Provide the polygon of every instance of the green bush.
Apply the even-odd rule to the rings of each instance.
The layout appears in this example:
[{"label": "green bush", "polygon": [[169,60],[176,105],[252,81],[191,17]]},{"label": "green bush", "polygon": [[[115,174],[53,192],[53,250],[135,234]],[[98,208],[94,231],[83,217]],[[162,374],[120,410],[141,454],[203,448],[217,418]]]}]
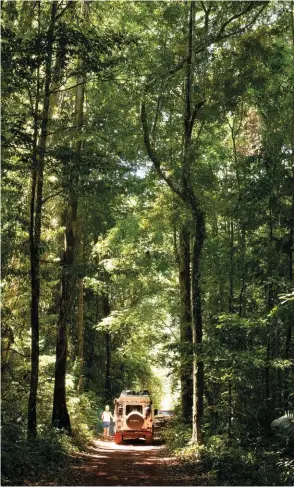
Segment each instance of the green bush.
[{"label": "green bush", "polygon": [[60,468],[64,469],[70,462],[70,458],[67,453],[68,445],[66,444],[65,435],[57,434],[53,431],[51,434],[33,441],[22,440],[15,442],[4,440],[2,443],[2,485],[28,485],[30,480],[36,481],[39,479],[50,479]]},{"label": "green bush", "polygon": [[241,445],[239,442],[231,440],[225,435],[223,436],[212,436],[201,451],[201,460],[206,469],[210,469],[213,477],[221,485],[292,485],[293,479],[293,469],[291,474],[290,467],[287,475],[280,460],[284,457],[282,453],[275,449],[269,450],[263,445]]},{"label": "green bush", "polygon": [[45,485],[52,482],[57,485],[64,482],[65,478],[70,478],[71,465],[75,460],[72,456],[74,452],[86,449],[97,433],[97,396],[88,393],[79,395],[73,394],[68,397],[68,408],[71,420],[72,430],[71,436],[62,431],[51,429],[49,411],[44,416],[41,411],[38,432],[38,438],[34,441],[26,441],[26,425],[23,421],[19,425],[10,422],[3,425],[2,436],[2,485],[30,485],[30,482]]},{"label": "green bush", "polygon": [[277,445],[272,445],[272,449],[260,444],[244,445],[235,440],[229,439],[227,435],[217,435],[210,437],[204,445],[199,446],[190,442],[191,434],[191,429],[175,420],[166,430],[164,435],[168,446],[178,457],[181,461],[183,470],[197,479],[201,478],[203,485],[293,485],[294,477],[294,459],[286,455],[285,451],[277,449]]},{"label": "green bush", "polygon": [[168,449],[179,453],[181,449],[183,449],[188,443],[191,438],[191,427],[188,425],[183,423],[179,419],[175,418],[165,427],[161,431],[162,435]]}]

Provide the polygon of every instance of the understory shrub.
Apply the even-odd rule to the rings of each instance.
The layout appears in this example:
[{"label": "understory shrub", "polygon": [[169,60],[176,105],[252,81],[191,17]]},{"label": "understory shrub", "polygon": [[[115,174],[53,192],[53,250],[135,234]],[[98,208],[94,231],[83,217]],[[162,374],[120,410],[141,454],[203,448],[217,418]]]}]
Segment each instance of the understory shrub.
[{"label": "understory shrub", "polygon": [[78,396],[68,396],[68,407],[70,415],[72,428],[72,435],[66,434],[63,430],[51,429],[49,419],[49,414],[41,416],[37,439],[33,441],[26,441],[26,421],[14,424],[10,421],[2,425],[2,485],[46,485],[53,482],[57,485],[65,478],[70,479],[71,475],[70,471],[73,463],[77,461],[73,454],[79,451],[85,450],[96,434],[97,420],[96,395],[83,394]]},{"label": "understory shrub", "polygon": [[183,470],[198,479],[205,479],[204,485],[294,485],[294,456],[274,442],[269,446],[255,443],[243,445],[235,440],[229,439],[227,435],[219,435],[210,437],[204,445],[199,446],[190,442],[191,436],[191,428],[174,421],[166,430],[164,435],[168,446],[178,457],[181,461]]}]

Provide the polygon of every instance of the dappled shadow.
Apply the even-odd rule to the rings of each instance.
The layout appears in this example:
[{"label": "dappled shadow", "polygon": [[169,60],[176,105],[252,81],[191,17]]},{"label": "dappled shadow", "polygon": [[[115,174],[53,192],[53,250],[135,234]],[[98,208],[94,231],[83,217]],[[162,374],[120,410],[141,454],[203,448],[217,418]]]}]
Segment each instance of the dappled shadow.
[{"label": "dappled shadow", "polygon": [[155,486],[198,486],[215,485],[208,472],[204,472],[200,465],[183,463],[170,454],[163,445],[146,445],[145,441],[131,440],[125,442],[121,445],[117,445],[111,441],[105,441],[97,439],[93,444],[87,453],[81,455],[81,464],[76,467],[77,477],[81,479],[83,483],[77,483],[74,485],[95,485],[99,486],[103,485],[142,486],[146,485]]},{"label": "dappled shadow", "polygon": [[[126,485],[133,486],[154,485],[158,486],[177,485],[192,485],[190,476],[185,479],[182,471],[177,472],[176,466],[179,464],[174,457],[172,457],[162,445],[146,445],[144,441],[134,440],[130,440],[121,445],[117,445],[111,441],[105,441],[97,439],[89,449],[87,453],[79,454],[81,460],[80,464],[74,467],[77,474],[77,479],[81,479],[83,485]],[[75,485],[82,485],[78,483]]]}]

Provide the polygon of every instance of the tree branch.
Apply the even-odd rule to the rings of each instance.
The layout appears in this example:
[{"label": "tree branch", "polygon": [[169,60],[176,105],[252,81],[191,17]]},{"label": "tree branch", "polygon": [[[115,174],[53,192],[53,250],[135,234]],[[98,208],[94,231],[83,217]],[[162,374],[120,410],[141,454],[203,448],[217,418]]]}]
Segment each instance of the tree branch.
[{"label": "tree branch", "polygon": [[143,130],[144,137],[144,141],[147,153],[155,168],[157,172],[160,176],[168,185],[172,190],[175,193],[184,201],[184,196],[183,191],[179,184],[169,175],[162,169],[161,162],[156,152],[151,139],[148,125],[146,109],[145,101],[143,101],[141,107],[141,118]]},{"label": "tree branch", "polygon": [[152,136],[155,131],[159,115],[159,112],[161,107],[162,93],[158,96],[156,111],[156,112],[154,120],[152,127],[150,131],[150,135],[152,138]]},{"label": "tree branch", "polygon": [[54,134],[62,132],[66,130],[70,130],[78,128],[82,128],[81,127],[77,125],[73,125],[73,126],[64,127],[58,130],[52,132],[48,132],[48,136],[54,135]]},{"label": "tree branch", "polygon": [[[56,20],[58,20],[61,16],[62,18],[62,16],[69,6],[70,4],[70,2],[67,2],[66,6],[64,7],[58,15],[56,15]],[[63,2],[61,2],[60,4],[61,6]],[[57,9],[59,7],[58,5]]]},{"label": "tree branch", "polygon": [[171,75],[174,74],[181,69],[182,69],[187,61],[187,59],[185,56],[179,63],[167,72],[167,74]]},{"label": "tree branch", "polygon": [[60,261],[54,261],[39,259],[40,264],[41,263],[50,264],[55,264],[62,265],[64,264]]},{"label": "tree branch", "polygon": [[231,24],[234,20],[236,20],[242,16],[243,15],[247,13],[251,10],[255,8],[256,4],[252,3],[248,5],[249,6],[237,14],[234,15],[229,18],[221,27],[216,37],[219,38],[224,31],[227,26],[227,25]]},{"label": "tree branch", "polygon": [[5,366],[13,379],[15,381],[20,385],[25,388],[29,389],[29,384],[22,382],[15,377],[11,369],[7,363],[6,362]]},{"label": "tree branch", "polygon": [[224,33],[225,27],[235,20],[248,11],[252,10],[256,5],[252,5],[237,15],[239,16],[233,16],[227,21],[223,25],[220,29],[218,34],[215,36],[210,38],[206,45],[201,45],[195,49],[195,54],[199,54],[206,48],[211,45],[215,43],[219,43],[220,42],[236,35],[244,33],[257,19],[266,7],[268,6],[269,2],[265,1],[263,6],[259,9],[255,16],[245,25],[242,27],[230,32]]},{"label": "tree branch", "polygon": [[[50,91],[50,94],[60,92],[68,91],[78,86],[83,85],[87,82],[85,81],[84,81],[63,89],[55,89]],[[96,80],[96,78],[95,78],[91,80]],[[88,81],[90,81],[89,79]]]},{"label": "tree branch", "polygon": [[27,355],[23,354],[16,350],[12,348],[6,348],[8,349],[4,349],[3,348],[2,353],[7,352],[12,352],[17,354],[25,358],[30,358],[30,354]]},{"label": "tree branch", "polygon": [[195,121],[200,110],[205,103],[207,101],[205,100],[202,101],[196,104],[192,113],[192,114],[189,126],[189,133],[191,136]]},{"label": "tree branch", "polygon": [[265,6],[263,6],[254,18],[247,24],[243,27],[238,30],[234,31],[231,32],[223,36],[219,39],[215,39],[217,40],[214,42],[219,42],[229,38],[237,35],[242,34],[252,25],[253,25],[255,21],[265,8]]},{"label": "tree branch", "polygon": [[42,200],[42,205],[47,201],[50,199],[55,197],[56,196],[64,194],[64,192],[62,191],[55,193],[48,196]]}]

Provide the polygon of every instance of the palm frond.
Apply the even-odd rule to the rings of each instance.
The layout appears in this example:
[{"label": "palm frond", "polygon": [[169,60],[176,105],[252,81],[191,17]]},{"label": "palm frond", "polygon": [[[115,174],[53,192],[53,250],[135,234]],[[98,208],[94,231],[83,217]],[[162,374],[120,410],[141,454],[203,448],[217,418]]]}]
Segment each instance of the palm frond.
[{"label": "palm frond", "polygon": [[271,427],[272,429],[277,435],[282,437],[291,441],[291,442],[294,441],[294,418],[293,414],[288,414],[278,418],[271,423]]}]

